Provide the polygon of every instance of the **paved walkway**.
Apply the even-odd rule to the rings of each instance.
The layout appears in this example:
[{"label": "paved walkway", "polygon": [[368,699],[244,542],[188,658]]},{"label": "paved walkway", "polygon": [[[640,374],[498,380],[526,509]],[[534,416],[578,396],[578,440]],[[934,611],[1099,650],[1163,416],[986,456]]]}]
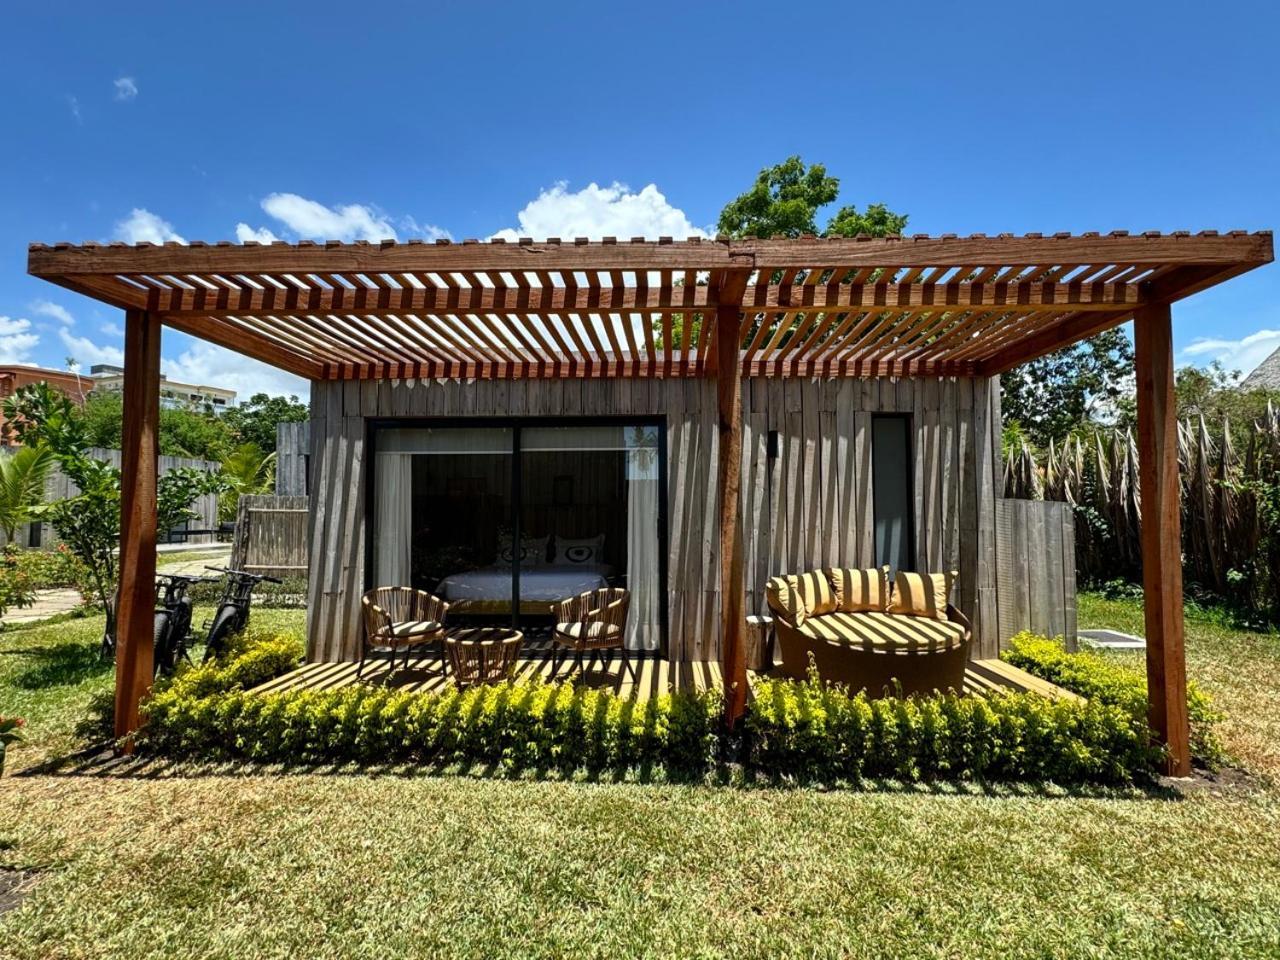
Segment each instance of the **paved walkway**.
[{"label": "paved walkway", "polygon": [[35,603],[32,607],[10,609],[1,622],[5,624],[14,624],[27,623],[48,618],[63,613],[69,612],[79,606],[81,599],[78,590],[67,588],[37,590]]},{"label": "paved walkway", "polygon": [[[14,624],[29,623],[72,611],[80,605],[81,599],[78,590],[66,588],[57,588],[37,591],[35,605],[25,608],[14,608],[8,611],[0,624]],[[226,564],[230,553],[230,544],[210,544],[206,545],[192,545],[182,550],[182,553],[199,554],[201,559],[174,562],[167,562],[163,552],[158,556],[158,571],[164,573],[207,574],[206,566],[220,566]]]}]

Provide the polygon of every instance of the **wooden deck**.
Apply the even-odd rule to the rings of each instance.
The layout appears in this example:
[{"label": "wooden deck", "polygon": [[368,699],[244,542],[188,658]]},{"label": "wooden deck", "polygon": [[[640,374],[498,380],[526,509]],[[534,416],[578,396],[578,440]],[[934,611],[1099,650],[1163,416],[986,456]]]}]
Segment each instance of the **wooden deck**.
[{"label": "wooden deck", "polygon": [[[338,689],[359,683],[413,692],[440,692],[452,686],[452,678],[441,674],[438,659],[430,658],[391,671],[386,660],[367,662],[362,679],[356,676],[357,664],[353,662],[310,663],[260,686],[253,691],[262,693],[306,689],[315,690]],[[618,695],[642,701],[669,691],[702,691],[723,686],[719,662],[674,662],[663,659],[636,660],[636,680],[626,673],[617,658],[610,667],[597,666],[583,672],[584,681],[588,686],[611,690]],[[1009,690],[1034,692],[1054,698],[1079,699],[1077,695],[997,660],[978,660],[970,663],[965,680],[965,693],[978,695]],[[531,680],[537,677],[548,678],[551,671],[551,660],[539,657],[519,660],[515,674],[516,680]],[[574,674],[567,662],[560,669],[559,679],[567,679]]]}]

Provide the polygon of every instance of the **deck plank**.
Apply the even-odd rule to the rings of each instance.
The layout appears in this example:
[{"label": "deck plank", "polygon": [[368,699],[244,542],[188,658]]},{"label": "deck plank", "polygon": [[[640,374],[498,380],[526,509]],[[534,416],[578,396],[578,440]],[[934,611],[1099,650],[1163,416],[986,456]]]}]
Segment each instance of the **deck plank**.
[{"label": "deck plank", "polygon": [[[293,690],[335,690],[360,683],[411,692],[438,693],[452,686],[452,678],[440,675],[439,661],[431,659],[392,669],[385,659],[367,664],[362,677],[358,678],[356,662],[310,663],[252,689],[254,693],[278,693]],[[615,657],[611,665],[599,664],[583,673],[584,681],[589,687],[611,690],[618,695],[641,703],[671,691],[701,692],[724,687],[719,661],[676,662],[651,658],[633,660],[636,670],[636,679],[626,672],[620,658]],[[969,695],[987,695],[1008,691],[1036,693],[1053,699],[1082,700],[1080,696],[997,659],[972,660],[965,671],[964,692]],[[518,660],[513,678],[520,682],[550,679],[551,659],[534,657]],[[570,664],[562,664],[558,679],[567,679],[577,673]],[[754,694],[756,683],[762,675],[748,674],[749,696]]]}]

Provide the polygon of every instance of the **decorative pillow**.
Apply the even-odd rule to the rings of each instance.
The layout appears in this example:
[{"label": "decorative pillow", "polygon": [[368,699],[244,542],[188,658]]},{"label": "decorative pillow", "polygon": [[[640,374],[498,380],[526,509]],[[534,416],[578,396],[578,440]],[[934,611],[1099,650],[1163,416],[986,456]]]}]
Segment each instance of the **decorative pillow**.
[{"label": "decorative pillow", "polygon": [[957,572],[923,574],[900,571],[896,575],[889,613],[933,618],[947,620],[946,608],[952,584],[957,576]]},{"label": "decorative pillow", "polygon": [[602,562],[604,535],[602,534],[594,537],[584,538],[569,538],[557,536],[555,542],[554,564],[598,564]]},{"label": "decorative pillow", "polygon": [[[549,536],[541,537],[522,537],[519,562],[520,567],[533,567],[545,565],[549,540]],[[512,537],[508,534],[499,535],[498,551],[498,560],[503,563],[510,563],[513,558]]]},{"label": "decorative pillow", "polygon": [[888,608],[891,596],[889,574],[890,569],[887,565],[880,568],[863,569],[829,568],[825,572],[831,582],[837,601],[839,611],[849,613],[870,611],[883,612]]},{"label": "decorative pillow", "polygon": [[770,578],[766,584],[766,599],[770,608],[797,627],[801,626],[806,618],[806,611],[798,591],[793,590],[789,582],[792,578],[784,575]]},{"label": "decorative pillow", "polygon": [[799,593],[804,604],[807,618],[836,612],[839,608],[839,600],[831,582],[825,573],[819,570],[788,577],[789,584],[793,590]]}]

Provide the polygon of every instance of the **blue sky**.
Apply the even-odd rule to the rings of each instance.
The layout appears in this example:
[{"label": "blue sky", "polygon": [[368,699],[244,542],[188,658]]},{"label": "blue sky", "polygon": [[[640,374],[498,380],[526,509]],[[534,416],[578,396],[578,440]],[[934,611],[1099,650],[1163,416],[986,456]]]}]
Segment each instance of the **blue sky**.
[{"label": "blue sky", "polygon": [[[1280,14],[1265,4],[1152,3],[1053,6],[1041,17],[1033,4],[796,5],[737,3],[372,5],[260,3],[73,3],[8,6],[0,22],[0,320],[0,359],[62,367],[70,355],[85,365],[119,356],[120,315],[24,274],[29,241],[417,236],[485,237],[506,229],[525,235],[679,235],[713,227],[719,210],[764,167],[796,152],[841,178],[843,203],[883,202],[910,215],[908,232],[1271,229],[1280,224],[1280,123],[1275,66]],[[1223,361],[1246,369],[1280,345],[1280,269],[1273,265],[1174,307],[1179,362]],[[287,376],[166,330],[163,357],[167,375],[257,390],[306,390]]]}]

